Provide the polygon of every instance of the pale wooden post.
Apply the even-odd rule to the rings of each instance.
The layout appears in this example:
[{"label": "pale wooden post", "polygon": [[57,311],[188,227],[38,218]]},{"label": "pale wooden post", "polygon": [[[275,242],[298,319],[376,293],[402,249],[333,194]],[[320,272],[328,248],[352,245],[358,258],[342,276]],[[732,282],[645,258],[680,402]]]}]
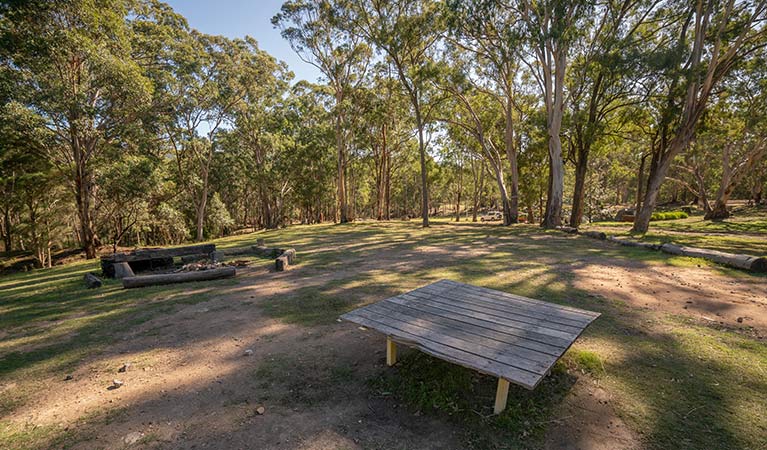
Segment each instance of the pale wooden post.
[{"label": "pale wooden post", "polygon": [[495,402],[494,410],[494,414],[498,414],[502,412],[506,407],[509,388],[509,382],[503,378],[499,378],[498,383]]},{"label": "pale wooden post", "polygon": [[386,349],[387,357],[387,365],[392,366],[396,364],[397,358],[397,350],[396,343],[390,339],[387,335],[387,351]]}]

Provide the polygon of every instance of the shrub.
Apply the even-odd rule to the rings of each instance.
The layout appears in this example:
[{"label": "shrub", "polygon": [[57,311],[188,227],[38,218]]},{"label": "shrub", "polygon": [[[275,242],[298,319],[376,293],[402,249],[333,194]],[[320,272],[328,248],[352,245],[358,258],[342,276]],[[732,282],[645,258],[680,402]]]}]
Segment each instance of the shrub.
[{"label": "shrub", "polygon": [[653,213],[650,220],[652,221],[675,220],[680,219],[684,219],[689,217],[688,213],[681,211],[673,211],[671,212],[659,212]]}]

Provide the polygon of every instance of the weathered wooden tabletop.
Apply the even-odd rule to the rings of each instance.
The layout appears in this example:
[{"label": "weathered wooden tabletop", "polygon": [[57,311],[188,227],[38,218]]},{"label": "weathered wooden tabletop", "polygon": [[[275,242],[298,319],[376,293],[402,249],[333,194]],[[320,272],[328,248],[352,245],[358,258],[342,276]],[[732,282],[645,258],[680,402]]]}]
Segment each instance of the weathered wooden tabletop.
[{"label": "weathered wooden tabletop", "polygon": [[344,314],[341,318],[386,334],[393,341],[413,346],[433,356],[501,378],[529,389],[535,388],[551,368],[590,323],[598,317],[599,313],[555,304],[447,280],[442,280],[404,294],[389,298]]}]

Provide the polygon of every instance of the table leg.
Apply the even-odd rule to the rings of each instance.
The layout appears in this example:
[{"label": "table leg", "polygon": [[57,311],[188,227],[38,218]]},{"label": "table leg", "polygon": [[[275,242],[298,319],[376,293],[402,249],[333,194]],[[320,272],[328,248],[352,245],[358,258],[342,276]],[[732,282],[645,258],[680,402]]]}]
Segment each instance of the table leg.
[{"label": "table leg", "polygon": [[494,414],[498,414],[502,412],[506,407],[509,387],[509,382],[503,378],[499,378],[498,383],[495,402],[494,410]]},{"label": "table leg", "polygon": [[390,339],[387,335],[387,345],[386,349],[387,359],[387,365],[392,366],[396,364],[397,358],[397,350],[396,343]]}]

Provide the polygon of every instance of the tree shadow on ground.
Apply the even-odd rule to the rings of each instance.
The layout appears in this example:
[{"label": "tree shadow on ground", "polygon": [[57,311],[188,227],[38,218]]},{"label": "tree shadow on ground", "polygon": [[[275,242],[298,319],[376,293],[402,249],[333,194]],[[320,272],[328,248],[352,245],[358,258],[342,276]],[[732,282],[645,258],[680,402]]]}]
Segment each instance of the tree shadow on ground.
[{"label": "tree shadow on ground", "polygon": [[[630,308],[610,297],[596,297],[574,287],[573,270],[589,270],[597,259],[638,270],[663,262],[667,256],[621,248],[559,233],[542,233],[529,227],[457,227],[443,224],[425,232],[414,227],[353,224],[342,228],[338,235],[327,233],[327,227],[263,234],[281,246],[300,242],[298,266],[291,272],[246,274],[231,284],[221,282],[142,290],[141,301],[134,301],[107,290],[102,298],[72,303],[79,309],[94,300],[113,312],[71,328],[84,341],[54,337],[24,359],[19,351],[0,364],[10,368],[0,375],[18,375],[34,369],[53,374],[83,364],[96,364],[123,350],[127,355],[169,349],[185,352],[232,340],[232,336],[265,332],[240,344],[257,352],[252,359],[242,359],[241,350],[218,362],[223,365],[216,378],[201,378],[172,391],[147,390],[135,395],[116,413],[89,419],[77,434],[56,430],[53,437],[75,442],[99,437],[115,439],[150,421],[159,440],[194,445],[299,447],[284,441],[290,435],[307,440],[329,431],[341,444],[347,441],[369,447],[399,448],[405,441],[421,448],[481,448],[533,445],[546,428],[546,419],[569,393],[576,379],[561,366],[536,392],[511,391],[511,408],[498,419],[481,419],[491,404],[496,380],[416,353],[406,357],[397,370],[383,368],[382,337],[335,321],[338,315],[356,307],[441,279],[449,278],[600,312],[604,315],[587,330],[579,346],[601,355],[606,371],[605,384],[618,399],[616,407],[642,435],[646,447],[717,448],[747,448],[764,441],[764,420],[753,416],[767,407],[761,394],[767,390],[754,365],[743,367],[742,358],[767,362],[764,345],[739,336]],[[261,283],[280,281],[279,292],[251,299]],[[268,403],[268,417],[253,412],[259,402]],[[202,353],[189,355],[188,364],[205,364]],[[203,302],[206,312],[191,311],[183,305]],[[288,351],[271,355],[272,343],[283,343]],[[178,297],[189,288],[203,291],[188,298]],[[501,443],[487,436],[501,429]],[[46,302],[31,302],[48,315]],[[115,414],[123,418],[107,427],[101,420],[114,420]],[[176,405],[197,405],[184,411],[171,408]],[[115,346],[105,355],[103,339]],[[170,419],[182,428],[161,425]],[[275,321],[289,325],[271,330]]]}]

